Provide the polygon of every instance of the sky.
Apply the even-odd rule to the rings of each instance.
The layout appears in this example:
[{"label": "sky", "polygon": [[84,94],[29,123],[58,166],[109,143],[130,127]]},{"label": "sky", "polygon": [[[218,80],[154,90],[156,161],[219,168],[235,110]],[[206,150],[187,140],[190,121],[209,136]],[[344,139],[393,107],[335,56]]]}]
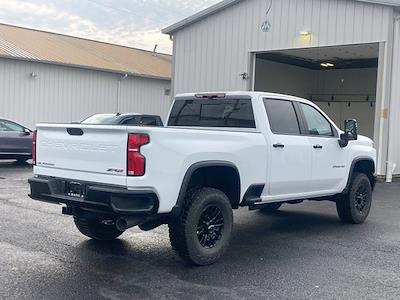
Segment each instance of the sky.
[{"label": "sky", "polygon": [[161,34],[161,29],[216,3],[221,0],[100,0],[0,0],[0,23],[4,23],[92,39],[149,50],[153,50],[155,43],[159,45],[157,51],[165,53],[172,53],[172,43],[167,35]]}]

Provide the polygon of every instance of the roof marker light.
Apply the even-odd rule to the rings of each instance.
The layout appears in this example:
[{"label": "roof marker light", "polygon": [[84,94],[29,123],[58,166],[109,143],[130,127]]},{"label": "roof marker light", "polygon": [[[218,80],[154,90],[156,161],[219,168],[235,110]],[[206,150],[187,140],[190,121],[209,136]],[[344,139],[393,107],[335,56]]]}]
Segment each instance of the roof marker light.
[{"label": "roof marker light", "polygon": [[226,94],[224,93],[203,93],[199,94],[196,94],[195,97],[197,98],[210,99],[217,98],[219,99],[226,98]]}]

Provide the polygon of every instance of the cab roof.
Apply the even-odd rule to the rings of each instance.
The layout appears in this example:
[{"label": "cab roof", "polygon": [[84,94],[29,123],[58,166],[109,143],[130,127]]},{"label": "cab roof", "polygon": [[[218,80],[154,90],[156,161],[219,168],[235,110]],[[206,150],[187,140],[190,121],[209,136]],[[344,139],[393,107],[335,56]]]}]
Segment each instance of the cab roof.
[{"label": "cab roof", "polygon": [[[218,91],[220,92],[214,92],[194,93],[190,93],[176,94],[176,98],[219,98],[223,99],[227,96],[247,96],[253,98],[258,98],[262,97],[266,98],[279,99],[289,100],[306,103],[311,104],[309,103],[313,103],[309,100],[295,96],[277,93],[264,92],[260,92],[254,91],[256,92],[244,91],[234,91],[224,92]],[[221,96],[225,94],[225,97]]]}]

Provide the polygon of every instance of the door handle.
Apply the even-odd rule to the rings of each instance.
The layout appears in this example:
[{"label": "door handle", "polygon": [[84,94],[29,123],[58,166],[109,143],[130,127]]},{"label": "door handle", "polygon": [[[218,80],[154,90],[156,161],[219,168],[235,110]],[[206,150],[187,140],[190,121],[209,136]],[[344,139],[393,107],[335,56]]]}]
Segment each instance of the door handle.
[{"label": "door handle", "polygon": [[285,146],[283,144],[279,143],[275,144],[273,144],[273,147],[276,148],[284,148]]},{"label": "door handle", "polygon": [[313,148],[316,149],[321,149],[324,147],[321,145],[314,145]]}]

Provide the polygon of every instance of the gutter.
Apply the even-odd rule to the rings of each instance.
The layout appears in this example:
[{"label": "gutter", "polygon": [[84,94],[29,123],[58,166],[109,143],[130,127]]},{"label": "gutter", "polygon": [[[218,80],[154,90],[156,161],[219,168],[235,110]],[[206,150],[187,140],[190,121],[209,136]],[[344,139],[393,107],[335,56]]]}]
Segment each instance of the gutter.
[{"label": "gutter", "polygon": [[82,65],[75,64],[71,64],[59,62],[46,60],[40,60],[27,58],[10,56],[4,55],[0,55],[0,58],[27,62],[40,63],[50,65],[67,67],[76,68],[92,71],[99,71],[107,73],[118,74],[124,75],[127,74],[131,76],[150,79],[162,80],[171,81],[171,77],[167,77],[152,75],[130,72],[119,70],[107,69]]},{"label": "gutter", "polygon": [[[388,129],[387,161],[386,172],[386,182],[390,184],[393,180],[393,174],[397,166],[393,159],[392,151],[391,146],[390,135],[395,129],[392,123],[393,123],[394,118],[393,114],[392,109],[390,109]],[[393,59],[397,60],[395,51],[396,47],[400,49],[400,15],[398,15],[393,18],[394,22],[393,23],[393,36],[392,61]],[[395,90],[398,86],[393,82],[393,78],[397,76],[395,73],[398,69],[392,68],[391,77],[391,85],[390,98],[390,102],[394,102],[392,96],[395,95]],[[392,107],[394,103],[390,103],[390,107]],[[400,76],[400,72],[399,71],[397,75]],[[397,54],[398,58],[400,56],[399,54]]]}]

